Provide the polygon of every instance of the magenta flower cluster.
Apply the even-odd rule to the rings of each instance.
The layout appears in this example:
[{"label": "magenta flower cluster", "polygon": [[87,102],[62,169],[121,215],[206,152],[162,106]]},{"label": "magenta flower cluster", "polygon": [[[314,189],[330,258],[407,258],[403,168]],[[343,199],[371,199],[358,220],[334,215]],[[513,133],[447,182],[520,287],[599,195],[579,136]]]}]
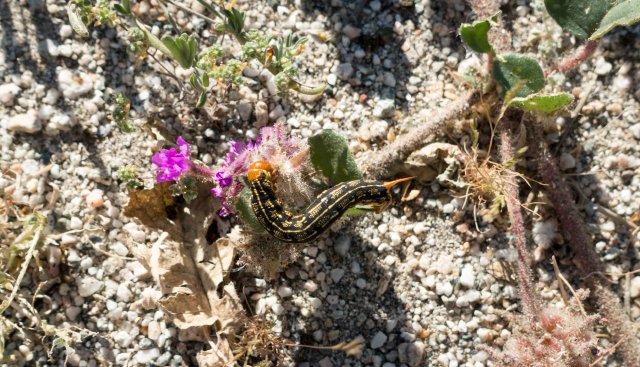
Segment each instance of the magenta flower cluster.
[{"label": "magenta flower cluster", "polygon": [[177,148],[163,149],[152,157],[152,163],[156,165],[156,182],[178,181],[186,175],[194,175],[207,180],[212,180],[216,185],[211,191],[213,195],[221,200],[220,216],[225,216],[233,213],[233,206],[244,186],[240,177],[246,174],[251,163],[260,160],[266,160],[276,167],[285,169],[286,162],[302,150],[303,144],[297,139],[286,136],[282,124],[277,124],[272,127],[262,128],[256,140],[245,143],[237,141],[231,142],[229,150],[225,156],[223,165],[215,172],[190,160],[189,156],[190,152],[189,145],[181,136],[177,138]]},{"label": "magenta flower cluster", "polygon": [[189,158],[190,151],[189,148],[189,144],[180,136],[177,140],[178,151],[174,148],[168,149],[164,149],[152,156],[152,163],[159,167],[154,170],[157,172],[156,181],[159,182],[178,181],[181,176],[191,170],[193,165]]},{"label": "magenta flower cluster", "polygon": [[260,134],[255,141],[250,141],[246,144],[236,141],[231,143],[229,151],[224,158],[224,164],[215,174],[214,181],[219,185],[211,191],[217,197],[221,199],[222,208],[219,214],[223,216],[233,213],[232,207],[244,187],[239,177],[246,174],[251,163],[260,160],[266,160],[279,170],[289,159],[301,151],[303,144],[296,138],[289,137],[281,123],[270,127],[265,127],[260,130]]}]

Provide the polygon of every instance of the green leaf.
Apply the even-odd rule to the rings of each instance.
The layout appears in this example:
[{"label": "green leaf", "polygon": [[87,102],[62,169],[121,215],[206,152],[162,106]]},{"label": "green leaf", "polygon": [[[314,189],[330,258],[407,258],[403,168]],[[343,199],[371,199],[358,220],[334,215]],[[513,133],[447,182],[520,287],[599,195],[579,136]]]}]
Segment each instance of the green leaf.
[{"label": "green leaf", "polygon": [[258,233],[262,233],[266,231],[265,230],[260,223],[257,218],[251,206],[251,191],[248,186],[245,186],[243,190],[239,196],[236,205],[236,210],[241,220]]},{"label": "green leaf", "polygon": [[206,91],[204,91],[200,93],[196,106],[198,108],[200,108],[204,106],[206,102]]},{"label": "green leaf", "polygon": [[69,20],[70,25],[75,32],[81,36],[85,37],[89,36],[89,32],[87,27],[82,20],[79,15],[76,11],[76,7],[70,2],[67,6],[67,12]]},{"label": "green leaf", "polygon": [[189,68],[195,63],[197,48],[197,43],[193,35],[189,36],[184,32],[180,37],[176,38],[169,36],[162,37],[162,42],[171,52],[171,56],[185,69]]},{"label": "green leaf", "polygon": [[487,53],[492,51],[492,47],[489,42],[488,37],[488,32],[491,28],[491,24],[489,20],[478,20],[471,24],[463,23],[460,27],[460,34],[464,43],[474,51],[480,53]]},{"label": "green leaf", "polygon": [[510,101],[509,106],[518,108],[529,112],[551,114],[571,104],[574,98],[571,94],[565,93],[557,93],[553,94],[533,94],[523,98],[521,97],[514,98]]},{"label": "green leaf", "polygon": [[584,39],[589,38],[600,25],[603,19],[613,4],[611,0],[545,0],[544,2],[547,10],[553,19],[565,30],[573,34],[577,37]]},{"label": "green leaf", "polygon": [[118,12],[124,15],[129,15],[131,14],[130,1],[128,0],[123,0],[121,4],[116,4],[114,5],[114,9]]},{"label": "green leaf", "polygon": [[613,29],[620,26],[628,26],[638,22],[640,22],[640,0],[625,0],[612,7],[602,20],[599,27],[588,39],[593,40],[600,38]]},{"label": "green leaf", "polygon": [[522,80],[524,84],[516,94],[517,97],[525,97],[540,90],[544,87],[544,74],[540,66],[535,59],[527,56],[516,54],[511,54],[497,57],[493,67],[493,76],[496,81],[502,88],[503,95],[512,89]]},{"label": "green leaf", "polygon": [[320,172],[330,180],[333,185],[341,182],[354,180],[362,178],[362,174],[357,166],[354,158],[349,149],[347,141],[344,137],[332,130],[324,130],[318,134],[309,138],[308,141],[310,148],[310,158],[314,168]]},{"label": "green leaf", "polygon": [[137,19],[134,18],[136,24],[141,31],[145,34],[148,41],[150,45],[158,50],[168,57],[173,58],[173,54],[171,50],[161,41],[147,29],[146,25],[145,25]]}]

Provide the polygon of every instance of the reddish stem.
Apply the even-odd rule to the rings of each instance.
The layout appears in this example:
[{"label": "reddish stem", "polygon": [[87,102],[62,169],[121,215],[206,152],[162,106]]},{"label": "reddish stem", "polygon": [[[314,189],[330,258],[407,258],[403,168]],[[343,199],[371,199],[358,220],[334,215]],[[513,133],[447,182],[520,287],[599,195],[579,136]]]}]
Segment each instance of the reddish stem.
[{"label": "reddish stem", "polygon": [[[519,199],[519,187],[517,181],[517,174],[511,169],[506,169],[504,173],[504,191],[507,208],[511,222],[511,228],[513,235],[513,240],[518,253],[517,270],[519,281],[520,290],[524,312],[532,326],[535,322],[538,308],[538,304],[531,284],[530,257],[527,250],[524,223],[521,210],[521,203]],[[513,156],[512,138],[508,129],[505,127],[500,130],[500,152],[503,165],[512,160]]]},{"label": "reddish stem", "polygon": [[579,49],[573,54],[566,57],[556,65],[555,65],[549,70],[545,73],[545,77],[551,74],[552,72],[557,71],[562,73],[566,73],[574,69],[584,61],[593,55],[599,45],[599,41],[595,41],[589,40],[586,44]]}]

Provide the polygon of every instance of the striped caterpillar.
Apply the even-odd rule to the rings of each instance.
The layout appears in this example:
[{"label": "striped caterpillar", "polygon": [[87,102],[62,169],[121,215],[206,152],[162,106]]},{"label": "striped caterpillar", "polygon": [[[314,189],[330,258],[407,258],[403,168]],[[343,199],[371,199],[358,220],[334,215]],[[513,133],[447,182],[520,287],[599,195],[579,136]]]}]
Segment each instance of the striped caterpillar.
[{"label": "striped caterpillar", "polygon": [[412,179],[411,177],[388,182],[359,180],[343,182],[321,193],[307,208],[304,213],[295,215],[284,209],[282,204],[276,197],[271,181],[273,170],[272,166],[266,161],[258,161],[251,164],[248,174],[248,180],[252,194],[251,199],[251,206],[258,220],[268,233],[280,241],[292,243],[300,243],[312,241],[325,231],[350,208],[362,204],[371,204],[379,211],[384,210],[392,201],[390,190],[396,184]]}]

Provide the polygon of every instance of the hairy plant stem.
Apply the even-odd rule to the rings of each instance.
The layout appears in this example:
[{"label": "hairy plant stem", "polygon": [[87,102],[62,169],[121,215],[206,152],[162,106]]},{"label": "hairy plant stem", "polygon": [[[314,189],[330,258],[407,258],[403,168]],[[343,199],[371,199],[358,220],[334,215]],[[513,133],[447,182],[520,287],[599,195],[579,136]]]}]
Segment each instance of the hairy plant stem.
[{"label": "hairy plant stem", "polygon": [[558,64],[554,66],[546,73],[547,75],[554,71],[557,71],[562,73],[566,73],[574,69],[583,62],[594,54],[599,44],[599,40],[588,40],[584,46],[579,49],[573,54],[568,56],[561,60]]},{"label": "hairy plant stem", "polygon": [[538,171],[543,183],[547,185],[547,193],[556,213],[562,228],[563,235],[573,250],[575,262],[578,270],[585,279],[586,286],[591,290],[595,303],[600,308],[599,313],[606,319],[608,327],[615,340],[623,340],[620,344],[619,349],[625,361],[625,366],[640,366],[640,347],[637,336],[637,327],[624,311],[618,296],[608,286],[607,282],[596,274],[601,273],[602,267],[594,250],[592,238],[588,233],[586,225],[575,205],[569,186],[564,180],[555,162],[550,156],[548,147],[545,141],[541,124],[537,121],[529,121],[529,148],[536,160]]},{"label": "hairy plant stem", "polygon": [[363,164],[362,170],[365,176],[371,179],[380,179],[393,175],[410,154],[430,142],[435,135],[442,130],[447,122],[464,114],[469,110],[473,99],[477,95],[475,90],[470,90],[454,101],[443,107],[434,109],[427,115],[432,116],[432,120],[422,123],[380,150],[369,160]]},{"label": "hairy plant stem", "polygon": [[[513,241],[518,252],[517,271],[519,282],[519,286],[524,312],[529,321],[532,326],[535,324],[538,311],[538,302],[535,296],[531,282],[530,257],[526,247],[526,239],[523,216],[521,210],[522,205],[519,199],[519,189],[516,172],[509,168],[504,171],[504,191],[507,208],[511,222],[511,228],[513,236]],[[500,153],[503,164],[510,162],[513,158],[512,136],[505,123],[500,126]]]}]

